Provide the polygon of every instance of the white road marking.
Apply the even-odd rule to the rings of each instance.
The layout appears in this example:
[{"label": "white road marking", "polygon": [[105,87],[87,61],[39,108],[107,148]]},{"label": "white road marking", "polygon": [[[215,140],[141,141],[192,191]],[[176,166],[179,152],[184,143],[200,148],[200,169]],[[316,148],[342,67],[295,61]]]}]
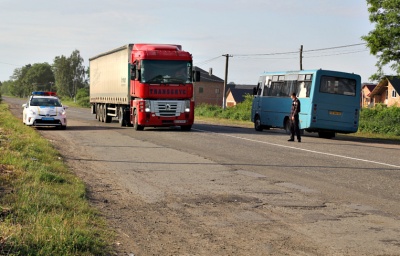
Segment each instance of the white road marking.
[{"label": "white road marking", "polygon": [[311,153],[330,156],[347,159],[351,160],[364,162],[391,167],[395,168],[400,169],[400,166],[386,163],[369,160],[341,155],[323,152],[312,150],[306,149],[290,146],[273,143],[263,141],[259,141],[242,137],[227,134],[223,133],[219,133],[198,129],[192,128],[192,130],[201,131],[199,132],[213,133],[224,136],[233,138],[238,139],[249,141],[257,143],[266,144],[274,146],[286,148],[303,151]]}]

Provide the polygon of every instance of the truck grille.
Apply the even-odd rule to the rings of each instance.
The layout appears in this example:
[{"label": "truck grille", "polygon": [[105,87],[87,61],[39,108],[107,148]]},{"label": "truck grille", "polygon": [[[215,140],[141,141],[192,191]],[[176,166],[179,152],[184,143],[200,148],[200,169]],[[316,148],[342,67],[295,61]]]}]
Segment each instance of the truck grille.
[{"label": "truck grille", "polygon": [[155,104],[155,110],[156,116],[166,117],[170,117],[179,116],[181,112],[182,106],[181,102],[177,101],[174,102],[170,101],[157,101]]}]

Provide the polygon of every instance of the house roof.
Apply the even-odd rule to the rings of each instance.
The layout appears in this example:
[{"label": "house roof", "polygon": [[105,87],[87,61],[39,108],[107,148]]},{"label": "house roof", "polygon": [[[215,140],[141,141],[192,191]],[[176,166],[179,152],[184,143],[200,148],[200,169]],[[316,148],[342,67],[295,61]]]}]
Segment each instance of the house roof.
[{"label": "house roof", "polygon": [[228,96],[230,92],[237,103],[242,102],[243,102],[245,98],[244,96],[247,94],[248,94],[252,95],[253,91],[254,85],[245,85],[229,84],[228,87],[227,94]]},{"label": "house roof", "polygon": [[391,77],[389,78],[388,78],[391,84],[399,95],[400,93],[400,77]]},{"label": "house roof", "polygon": [[206,71],[196,66],[194,66],[194,71],[199,71],[200,73],[200,81],[198,82],[209,82],[220,83],[224,83],[224,80],[214,75],[210,75],[209,72]]},{"label": "house roof", "polygon": [[364,83],[362,86],[363,89],[366,88],[370,91],[368,92],[372,92],[375,87],[378,85],[376,84],[368,83]]},{"label": "house roof", "polygon": [[394,77],[386,77],[381,81],[378,84],[371,92],[369,95],[370,97],[381,94],[387,87],[389,82],[393,86],[396,91],[396,92],[400,94],[400,77],[398,77],[392,76]]}]

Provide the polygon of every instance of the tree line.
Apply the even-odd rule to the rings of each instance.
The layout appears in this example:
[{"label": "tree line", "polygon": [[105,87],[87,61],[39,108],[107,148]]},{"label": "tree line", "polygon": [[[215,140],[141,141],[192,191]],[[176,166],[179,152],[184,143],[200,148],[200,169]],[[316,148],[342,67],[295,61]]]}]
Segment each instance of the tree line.
[{"label": "tree line", "polygon": [[10,80],[0,83],[0,93],[7,94],[22,98],[26,97],[32,93],[32,91],[50,91],[57,92],[58,96],[63,97],[74,98],[80,89],[89,87],[88,79],[89,77],[89,68],[86,69],[84,65],[83,66],[84,61],[80,54],[79,50],[74,50],[69,57],[63,55],[55,57],[53,64],[43,63],[28,64],[22,67],[15,69],[12,76],[11,75]]}]

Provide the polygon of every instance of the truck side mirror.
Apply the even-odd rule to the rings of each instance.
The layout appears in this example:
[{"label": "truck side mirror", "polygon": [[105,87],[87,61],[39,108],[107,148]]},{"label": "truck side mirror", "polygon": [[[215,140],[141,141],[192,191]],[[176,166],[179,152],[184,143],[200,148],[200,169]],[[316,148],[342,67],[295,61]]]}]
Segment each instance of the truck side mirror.
[{"label": "truck side mirror", "polygon": [[132,65],[131,70],[130,69],[131,73],[130,71],[131,80],[135,80],[136,76],[136,65]]},{"label": "truck side mirror", "polygon": [[137,80],[141,80],[141,70],[140,69],[136,69],[135,72],[135,78],[137,78]]}]

